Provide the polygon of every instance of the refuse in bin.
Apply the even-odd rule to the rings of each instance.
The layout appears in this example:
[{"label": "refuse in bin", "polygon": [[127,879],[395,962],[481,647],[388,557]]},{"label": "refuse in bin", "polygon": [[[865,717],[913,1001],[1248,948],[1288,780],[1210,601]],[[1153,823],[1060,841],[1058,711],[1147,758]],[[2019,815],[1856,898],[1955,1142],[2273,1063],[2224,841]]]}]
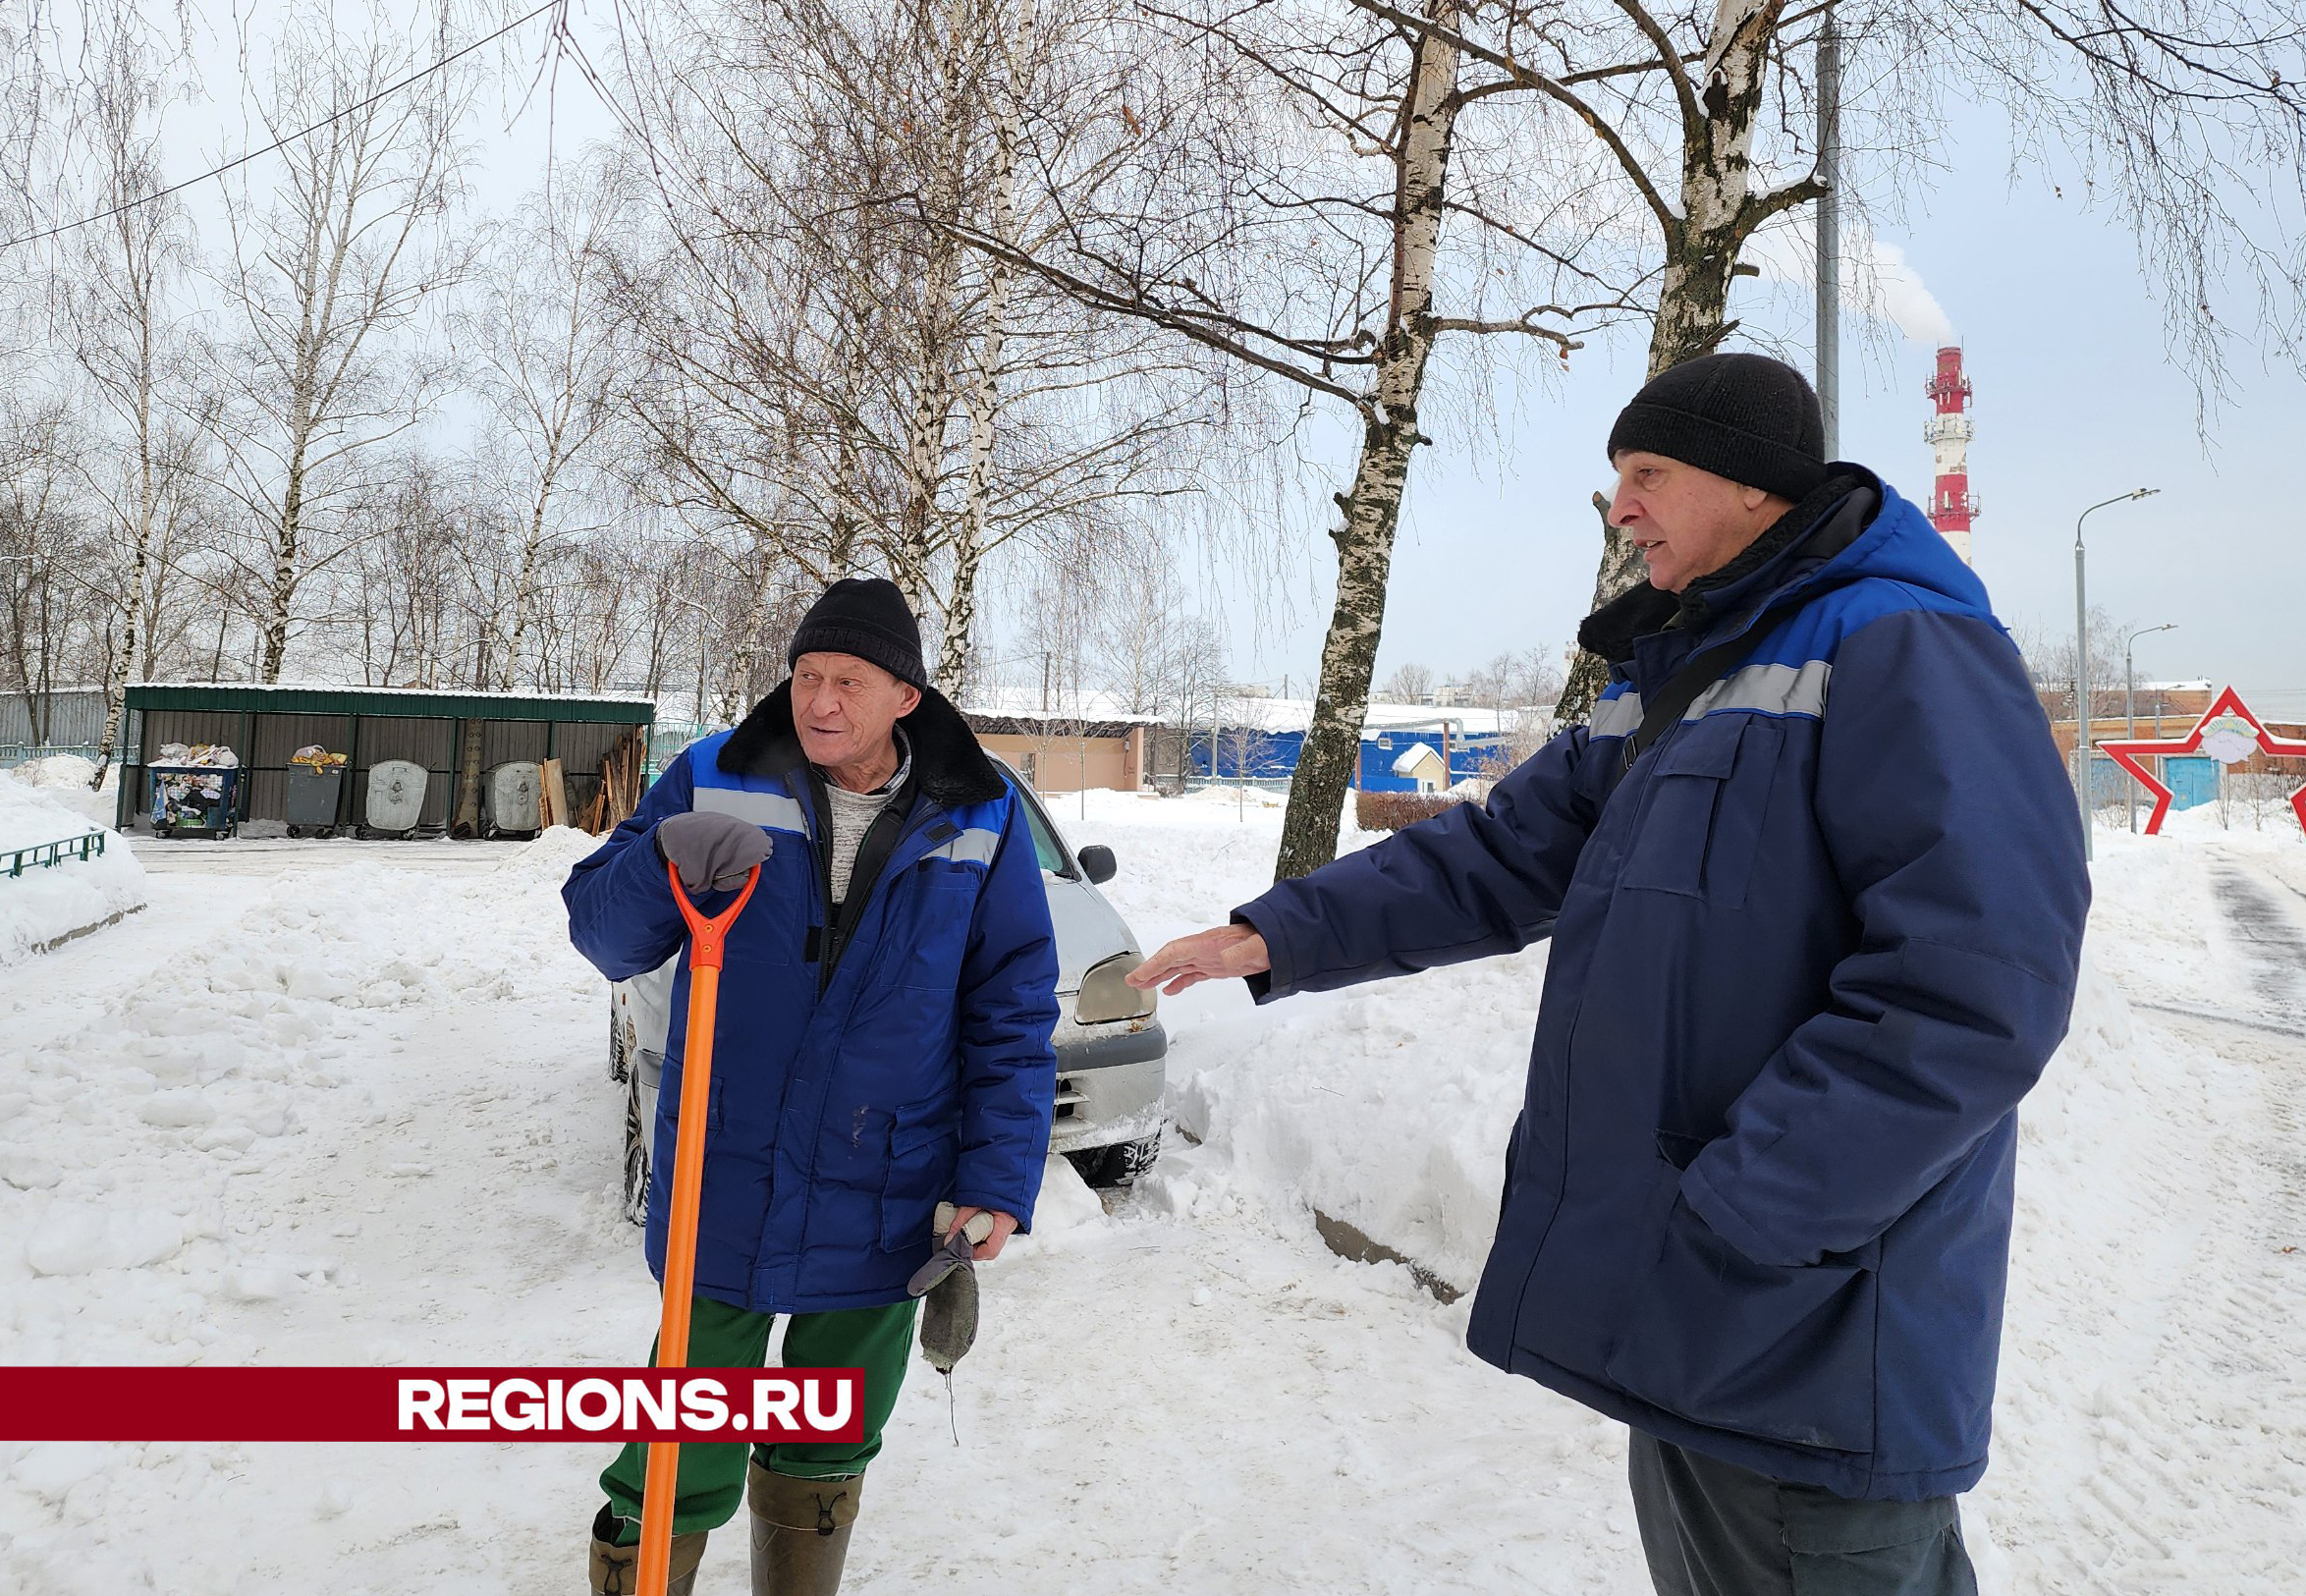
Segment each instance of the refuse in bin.
[{"label": "refuse in bin", "polygon": [[366,789],[365,823],[357,827],[357,834],[364,838],[380,834],[404,838],[413,834],[420,818],[429,775],[425,767],[408,760],[382,760],[371,768]]},{"label": "refuse in bin", "polygon": [[230,838],[236,831],[234,804],[240,771],[233,766],[205,765],[154,765],[147,768],[151,783],[151,815],[153,836],[161,838],[184,836]]},{"label": "refuse in bin", "polygon": [[534,837],[541,828],[541,766],[533,761],[506,761],[490,771],[487,782],[488,819],[487,835]]}]

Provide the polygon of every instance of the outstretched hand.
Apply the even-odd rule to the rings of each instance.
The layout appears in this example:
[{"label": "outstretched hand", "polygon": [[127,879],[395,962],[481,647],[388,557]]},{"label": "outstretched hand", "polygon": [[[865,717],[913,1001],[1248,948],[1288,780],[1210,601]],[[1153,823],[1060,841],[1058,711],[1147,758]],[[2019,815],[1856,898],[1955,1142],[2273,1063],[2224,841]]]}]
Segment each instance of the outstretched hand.
[{"label": "outstretched hand", "polygon": [[1171,997],[1201,981],[1214,978],[1244,977],[1268,971],[1272,967],[1266,940],[1251,927],[1235,923],[1171,941],[1126,977],[1130,986],[1140,989],[1158,987]]}]

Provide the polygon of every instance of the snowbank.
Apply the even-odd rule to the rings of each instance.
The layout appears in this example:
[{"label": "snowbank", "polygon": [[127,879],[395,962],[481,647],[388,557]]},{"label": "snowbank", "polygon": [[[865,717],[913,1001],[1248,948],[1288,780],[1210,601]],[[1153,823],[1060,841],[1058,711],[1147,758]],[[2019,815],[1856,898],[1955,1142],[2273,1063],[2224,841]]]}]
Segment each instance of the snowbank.
[{"label": "snowbank", "polygon": [[[305,1290],[334,1266],[251,1248],[225,1221],[236,1208],[230,1182],[285,1160],[316,1160],[315,1171],[357,1154],[383,1183],[455,1176],[475,1148],[361,1133],[405,1119],[412,1106],[361,1047],[397,1015],[504,1004],[549,993],[586,1018],[598,1012],[599,979],[567,945],[558,891],[569,866],[598,840],[556,828],[487,871],[452,882],[362,858],[336,857],[271,880],[241,913],[186,922],[179,952],[76,1030],[22,1054],[5,1106],[13,1151],[0,1162],[0,1283],[11,1362],[190,1361],[216,1338],[207,1321],[218,1305],[259,1301]],[[336,1121],[333,1148],[300,1145],[306,1118]],[[580,1079],[605,1080],[605,1051],[582,1062]],[[469,1218],[452,1201],[438,1220],[463,1226]],[[604,1159],[585,1183],[600,1186],[614,1168]],[[485,1046],[518,1051],[522,1038],[490,1038]]]},{"label": "snowbank", "polygon": [[[0,773],[0,853],[82,837],[93,830],[104,836],[105,853],[87,859],[70,858],[52,866],[30,867],[11,878],[0,860],[0,965],[8,964],[141,907],[147,898],[143,869],[122,839],[57,796],[71,789],[31,784],[9,773]],[[46,768],[68,763],[82,766],[81,793],[93,769],[86,761],[61,757],[35,762]]]},{"label": "snowbank", "polygon": [[119,766],[110,767],[101,790],[90,788],[96,768],[93,762],[78,755],[64,754],[29,760],[0,772],[0,779],[38,789],[45,798],[68,808],[93,824],[109,827],[116,818]]},{"label": "snowbank", "polygon": [[[1180,1126],[1224,1155],[1228,1176],[1269,1203],[1322,1212],[1413,1258],[1460,1290],[1473,1286],[1493,1233],[1505,1137],[1519,1107],[1546,954],[1542,945],[1513,958],[1482,962],[1341,993],[1308,995],[1254,1012],[1238,983],[1207,984],[1163,1003],[1162,1018],[1173,1038],[1169,1064],[1172,1105]],[[1154,800],[1092,793],[1085,823],[1058,809],[1071,840],[1113,846],[1120,872],[1104,889],[1146,948],[1217,922],[1269,885],[1280,836],[1281,800],[1234,819],[1233,795],[1202,792],[1183,798]],[[1382,835],[1346,830],[1343,847],[1364,847]]]}]

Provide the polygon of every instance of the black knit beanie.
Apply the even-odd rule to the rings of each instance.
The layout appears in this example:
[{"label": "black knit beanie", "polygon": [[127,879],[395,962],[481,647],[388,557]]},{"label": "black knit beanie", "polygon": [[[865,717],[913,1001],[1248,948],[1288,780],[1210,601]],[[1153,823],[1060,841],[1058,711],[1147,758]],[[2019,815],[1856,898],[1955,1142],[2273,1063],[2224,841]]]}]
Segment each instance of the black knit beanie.
[{"label": "black knit beanie", "polygon": [[788,657],[789,667],[806,652],[835,652],[852,655],[876,664],[907,684],[925,689],[927,683],[918,627],[898,585],[884,578],[839,579],[809,608],[794,635]]},{"label": "black knit beanie", "polygon": [[1785,363],[1754,353],[1729,353],[1698,357],[1669,368],[1645,385],[1619,415],[1607,442],[1609,460],[1627,450],[1658,454],[1741,483],[1798,502],[1827,479],[1821,403],[1805,377]]}]

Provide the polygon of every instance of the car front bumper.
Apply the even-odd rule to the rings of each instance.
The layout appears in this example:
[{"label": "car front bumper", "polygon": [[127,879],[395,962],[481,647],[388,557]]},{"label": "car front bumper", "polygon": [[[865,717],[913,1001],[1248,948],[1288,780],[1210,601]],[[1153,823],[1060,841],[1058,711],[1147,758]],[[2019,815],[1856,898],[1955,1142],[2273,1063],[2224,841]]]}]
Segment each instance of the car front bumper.
[{"label": "car front bumper", "polygon": [[1051,1151],[1073,1151],[1140,1139],[1160,1130],[1165,1082],[1166,1031],[1156,1019],[1084,1026],[1061,1023],[1056,1041],[1057,1092],[1051,1136]]}]

